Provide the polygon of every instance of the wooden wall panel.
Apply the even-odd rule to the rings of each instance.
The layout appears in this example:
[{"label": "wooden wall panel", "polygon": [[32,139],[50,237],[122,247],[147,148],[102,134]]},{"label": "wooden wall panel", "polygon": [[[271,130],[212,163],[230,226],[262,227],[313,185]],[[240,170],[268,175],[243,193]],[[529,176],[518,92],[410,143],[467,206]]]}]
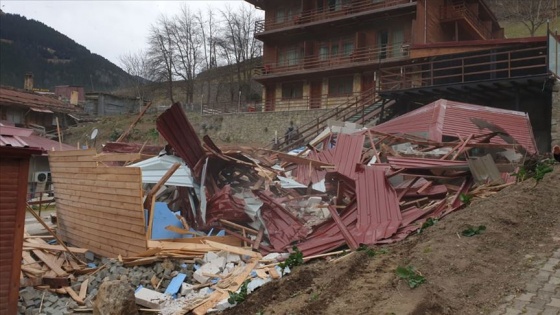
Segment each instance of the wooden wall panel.
[{"label": "wooden wall panel", "polygon": [[49,159],[57,206],[58,232],[64,240],[73,245],[86,248],[99,255],[107,257],[125,256],[131,256],[146,250],[146,242],[144,214],[142,202],[142,191],[141,172],[140,168],[108,167],[94,160],[95,150],[81,150],[79,151],[59,151],[49,153]]},{"label": "wooden wall panel", "polygon": [[[29,150],[21,148],[0,147],[0,280],[0,314],[16,314],[19,293],[23,238],[23,234],[25,219],[25,211],[29,161],[30,154],[37,154],[38,150]],[[31,151],[27,154],[25,151]]]}]

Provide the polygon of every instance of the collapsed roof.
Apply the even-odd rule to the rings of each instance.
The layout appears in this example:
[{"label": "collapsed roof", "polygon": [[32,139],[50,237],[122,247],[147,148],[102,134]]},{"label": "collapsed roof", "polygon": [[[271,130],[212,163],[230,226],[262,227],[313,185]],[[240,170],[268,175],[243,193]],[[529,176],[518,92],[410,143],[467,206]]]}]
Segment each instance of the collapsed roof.
[{"label": "collapsed roof", "polygon": [[[190,226],[203,230],[222,226],[231,234],[251,243],[263,253],[289,251],[295,244],[306,255],[320,254],[346,245],[355,250],[360,244],[370,245],[398,241],[419,228],[429,218],[439,218],[462,207],[464,203],[460,196],[471,193],[487,194],[515,182],[515,178],[509,175],[522,161],[523,155],[536,153],[536,147],[528,116],[522,113],[442,100],[433,103],[383,124],[351,134],[336,134],[327,132],[296,156],[278,152],[238,147],[231,150],[222,150],[206,135],[201,142],[180,106],[176,104],[157,118],[157,129],[181,159],[191,168],[195,186],[200,186],[196,194],[200,201],[190,204],[192,216],[186,218]],[[224,226],[223,222],[231,222],[252,228],[265,234],[264,241],[235,233]]]}]

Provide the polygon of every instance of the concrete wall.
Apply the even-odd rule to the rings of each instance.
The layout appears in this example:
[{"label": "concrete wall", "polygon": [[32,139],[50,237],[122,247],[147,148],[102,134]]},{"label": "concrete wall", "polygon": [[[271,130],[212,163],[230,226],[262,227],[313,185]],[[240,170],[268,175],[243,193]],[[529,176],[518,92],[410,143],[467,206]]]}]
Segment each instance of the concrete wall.
[{"label": "concrete wall", "polygon": [[551,127],[551,142],[552,146],[556,145],[560,145],[560,80],[557,80],[553,88],[552,93],[552,104]]}]

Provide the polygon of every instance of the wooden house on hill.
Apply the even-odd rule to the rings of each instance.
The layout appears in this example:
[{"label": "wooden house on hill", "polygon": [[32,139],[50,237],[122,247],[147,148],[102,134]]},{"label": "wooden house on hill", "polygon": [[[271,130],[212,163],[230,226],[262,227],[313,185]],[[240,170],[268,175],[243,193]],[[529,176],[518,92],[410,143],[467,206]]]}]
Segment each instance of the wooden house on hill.
[{"label": "wooden house on hill", "polygon": [[[344,108],[355,107],[355,111],[344,115],[330,113],[327,117],[365,124],[390,118],[442,98],[462,102],[522,111],[529,113],[540,150],[549,150],[551,129],[552,87],[558,76],[558,38],[551,34],[542,37],[507,39],[495,16],[483,0],[255,0],[244,0],[265,11],[265,19],[257,22],[255,37],[263,42],[263,63],[255,79],[263,85],[264,110],[275,111],[337,108],[337,112],[346,113]],[[312,125],[309,130],[320,130]]]}]

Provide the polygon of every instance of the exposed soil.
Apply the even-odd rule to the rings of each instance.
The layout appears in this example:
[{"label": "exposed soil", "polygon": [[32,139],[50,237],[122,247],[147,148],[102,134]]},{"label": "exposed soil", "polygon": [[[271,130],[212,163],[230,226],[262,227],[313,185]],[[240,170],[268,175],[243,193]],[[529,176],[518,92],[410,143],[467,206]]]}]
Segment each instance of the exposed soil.
[{"label": "exposed soil", "polygon": [[[546,175],[544,180],[536,185],[533,179],[507,188],[490,198],[474,200],[470,206],[449,215],[419,234],[413,235],[401,242],[384,248],[388,249],[388,253],[379,253],[372,257],[361,251],[329,261],[316,261],[296,268],[292,273],[281,280],[267,284],[253,293],[242,304],[222,314],[442,314],[488,314],[504,301],[505,296],[521,292],[525,284],[556,247],[560,246],[560,166],[556,165],[553,173]],[[415,289],[410,289],[405,280],[399,280],[395,274],[397,266],[414,266],[426,279],[426,283]],[[469,226],[485,225],[487,229],[482,234],[471,237],[461,236],[461,232]]]}]

